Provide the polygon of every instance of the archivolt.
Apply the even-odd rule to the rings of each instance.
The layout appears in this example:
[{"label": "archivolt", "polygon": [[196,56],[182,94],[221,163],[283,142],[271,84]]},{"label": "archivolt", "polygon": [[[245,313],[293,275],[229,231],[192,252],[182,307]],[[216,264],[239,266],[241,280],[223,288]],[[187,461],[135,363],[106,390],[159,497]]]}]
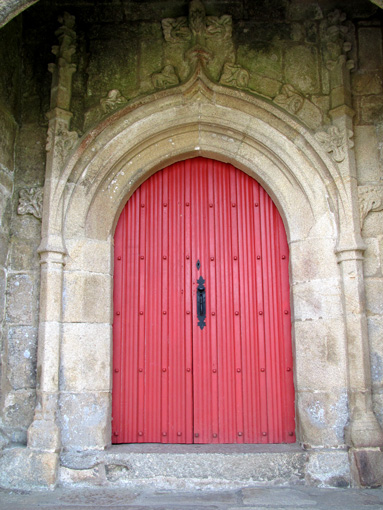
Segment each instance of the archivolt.
[{"label": "archivolt", "polygon": [[283,217],[290,240],[303,239],[319,218],[331,210],[336,212],[338,205],[347,208],[347,199],[337,168],[309,131],[286,113],[264,100],[245,93],[216,85],[199,76],[191,83],[135,101],[105,120],[84,136],[77,150],[68,162],[57,190],[57,203],[65,194],[65,236],[82,235],[103,239],[111,235],[118,215],[128,198],[141,183],[156,171],[178,160],[200,155],[231,163],[258,180],[273,198]]}]

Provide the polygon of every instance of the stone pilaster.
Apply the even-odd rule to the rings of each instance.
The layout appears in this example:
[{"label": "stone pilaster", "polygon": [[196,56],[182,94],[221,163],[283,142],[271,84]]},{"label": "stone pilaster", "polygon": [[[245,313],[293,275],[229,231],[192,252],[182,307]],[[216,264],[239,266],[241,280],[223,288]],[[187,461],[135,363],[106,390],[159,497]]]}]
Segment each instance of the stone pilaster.
[{"label": "stone pilaster", "polygon": [[[347,340],[348,378],[350,414],[350,420],[345,432],[346,443],[350,446],[350,451],[353,481],[357,485],[379,485],[383,482],[382,470],[375,470],[376,476],[371,475],[377,462],[383,463],[379,447],[383,445],[383,432],[373,411],[370,361],[367,322],[363,267],[363,254],[365,246],[360,233],[360,220],[355,158],[349,135],[345,135],[344,156],[338,164],[347,202],[340,205],[340,223],[341,229],[339,241],[336,251],[340,268],[343,291],[343,303]],[[352,120],[353,112],[346,104],[330,111],[334,127],[340,132],[352,134]],[[378,481],[377,476],[382,478]]]},{"label": "stone pilaster", "polygon": [[78,139],[77,132],[70,132],[70,123],[72,115],[70,111],[72,79],[76,67],[71,60],[75,50],[74,17],[66,13],[59,19],[61,26],[55,33],[60,43],[51,50],[56,56],[56,62],[49,66],[52,76],[51,101],[51,109],[48,115],[47,151],[42,223],[42,240],[39,248],[41,268],[40,306],[37,375],[38,379],[37,398],[34,420],[28,431],[28,448],[43,452],[59,453],[61,447],[60,430],[57,419],[59,387],[60,349],[62,329],[62,307],[63,273],[66,251],[62,235],[63,215],[63,196],[57,193],[57,188],[60,181],[66,157]]}]

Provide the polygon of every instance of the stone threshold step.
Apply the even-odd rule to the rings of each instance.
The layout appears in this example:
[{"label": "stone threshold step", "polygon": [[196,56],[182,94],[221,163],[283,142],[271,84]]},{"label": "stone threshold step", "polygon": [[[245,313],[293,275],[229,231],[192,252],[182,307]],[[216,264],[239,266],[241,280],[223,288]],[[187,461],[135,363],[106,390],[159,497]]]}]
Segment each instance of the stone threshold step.
[{"label": "stone threshold step", "polygon": [[304,484],[306,470],[309,454],[296,444],[280,445],[176,445],[151,444],[132,444],[128,445],[115,445],[103,451],[75,452],[64,452],[61,456],[60,481],[61,485],[85,485],[138,486],[150,483],[151,486],[166,488],[204,488],[237,487],[245,484],[249,485],[260,484],[287,485]]}]

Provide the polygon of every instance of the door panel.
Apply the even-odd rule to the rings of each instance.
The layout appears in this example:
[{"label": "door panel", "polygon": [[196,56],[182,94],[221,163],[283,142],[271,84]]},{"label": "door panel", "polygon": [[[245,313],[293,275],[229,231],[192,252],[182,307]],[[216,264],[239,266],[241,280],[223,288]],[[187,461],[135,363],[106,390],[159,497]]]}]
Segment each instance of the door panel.
[{"label": "door panel", "polygon": [[[283,223],[271,199],[255,180],[230,165],[203,158],[196,158],[177,163],[151,177],[131,197],[120,217],[115,236],[113,442],[230,443],[295,442],[294,404],[288,271],[288,248]],[[201,276],[205,279],[206,297],[206,326],[201,330],[197,318],[197,281]]]}]

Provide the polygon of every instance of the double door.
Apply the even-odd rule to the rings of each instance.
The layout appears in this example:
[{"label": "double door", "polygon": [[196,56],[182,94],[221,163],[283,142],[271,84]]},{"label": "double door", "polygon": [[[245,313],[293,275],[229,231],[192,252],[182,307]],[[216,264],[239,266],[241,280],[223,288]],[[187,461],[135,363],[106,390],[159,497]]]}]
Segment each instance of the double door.
[{"label": "double door", "polygon": [[283,222],[272,200],[256,181],[231,165],[204,158],[196,158],[176,163],[155,174],[141,185],[127,203],[116,227],[114,267],[113,380],[112,443],[268,443],[295,442],[294,397],[288,269],[288,248]]}]

